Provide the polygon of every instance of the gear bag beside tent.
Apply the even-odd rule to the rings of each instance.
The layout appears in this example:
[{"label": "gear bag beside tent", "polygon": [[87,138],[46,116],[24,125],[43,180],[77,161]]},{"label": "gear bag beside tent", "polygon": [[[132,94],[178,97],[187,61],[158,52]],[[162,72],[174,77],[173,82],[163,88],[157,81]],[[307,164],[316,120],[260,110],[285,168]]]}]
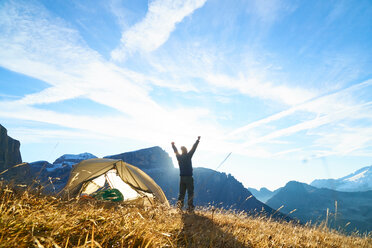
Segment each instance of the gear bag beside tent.
[{"label": "gear bag beside tent", "polygon": [[91,195],[106,185],[113,189],[118,189],[124,198],[124,201],[137,200],[143,200],[144,204],[148,203],[152,204],[156,201],[169,206],[168,200],[161,188],[157,185],[153,179],[140,169],[121,160],[109,159],[88,159],[81,162],[74,167],[71,172],[67,183],[62,192],[69,197],[75,197],[81,195]]}]

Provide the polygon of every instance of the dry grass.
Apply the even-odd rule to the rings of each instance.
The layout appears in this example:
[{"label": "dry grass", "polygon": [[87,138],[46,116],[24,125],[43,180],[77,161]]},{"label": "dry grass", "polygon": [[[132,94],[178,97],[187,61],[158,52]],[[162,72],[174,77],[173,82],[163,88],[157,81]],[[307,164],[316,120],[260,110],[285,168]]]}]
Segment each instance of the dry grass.
[{"label": "dry grass", "polygon": [[33,195],[27,191],[17,191],[4,188],[0,190],[0,247],[372,247],[372,240],[371,236],[360,237],[343,235],[325,228],[300,226],[288,223],[280,223],[261,217],[251,217],[241,213],[226,212],[221,210],[213,211],[206,209],[199,210],[194,214],[182,214],[173,209],[166,209],[161,206],[146,208],[114,203],[105,203],[88,200],[73,201],[64,201],[51,197]]}]

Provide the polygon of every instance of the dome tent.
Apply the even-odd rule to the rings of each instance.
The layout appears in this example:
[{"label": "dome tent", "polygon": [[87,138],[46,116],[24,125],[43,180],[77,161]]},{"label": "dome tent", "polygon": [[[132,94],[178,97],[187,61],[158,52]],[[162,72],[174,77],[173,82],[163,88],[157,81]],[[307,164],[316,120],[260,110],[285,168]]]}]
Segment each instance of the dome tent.
[{"label": "dome tent", "polygon": [[168,200],[161,188],[157,185],[153,179],[140,169],[121,160],[112,159],[99,158],[95,159],[90,159],[82,161],[73,168],[67,183],[62,191],[70,197],[74,197],[83,194],[91,194],[101,188],[107,183],[112,188],[118,189],[123,195],[125,200],[129,200],[141,198],[147,199],[150,203],[154,203],[154,199],[158,200],[161,203],[169,206]]}]

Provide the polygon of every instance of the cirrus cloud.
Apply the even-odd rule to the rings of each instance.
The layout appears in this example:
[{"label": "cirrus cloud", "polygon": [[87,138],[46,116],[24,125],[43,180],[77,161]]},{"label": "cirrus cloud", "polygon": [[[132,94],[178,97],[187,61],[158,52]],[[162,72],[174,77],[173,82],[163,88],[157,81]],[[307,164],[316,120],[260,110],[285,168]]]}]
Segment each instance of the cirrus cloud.
[{"label": "cirrus cloud", "polygon": [[114,60],[121,61],[129,54],[136,52],[150,52],[155,50],[167,41],[170,35],[175,28],[175,25],[191,14],[197,9],[203,6],[206,0],[178,0],[174,1],[170,0],[157,0],[149,3],[148,11],[144,19],[127,30],[123,32],[120,46],[112,51],[111,55]]}]

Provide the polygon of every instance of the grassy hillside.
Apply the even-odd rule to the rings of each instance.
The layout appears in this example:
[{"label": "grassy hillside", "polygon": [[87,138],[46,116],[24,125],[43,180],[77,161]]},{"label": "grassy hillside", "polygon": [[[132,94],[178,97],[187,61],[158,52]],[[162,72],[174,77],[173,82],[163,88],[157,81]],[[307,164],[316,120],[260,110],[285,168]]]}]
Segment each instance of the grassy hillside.
[{"label": "grassy hillside", "polygon": [[193,214],[182,214],[173,209],[167,209],[160,206],[147,208],[130,205],[99,202],[91,200],[78,200],[63,201],[53,197],[37,196],[26,191],[18,191],[4,187],[0,191],[0,247],[372,247],[372,237],[345,236],[325,228],[318,228],[285,223],[279,223],[263,217],[252,217],[242,213],[227,212],[220,210],[202,209]]}]

